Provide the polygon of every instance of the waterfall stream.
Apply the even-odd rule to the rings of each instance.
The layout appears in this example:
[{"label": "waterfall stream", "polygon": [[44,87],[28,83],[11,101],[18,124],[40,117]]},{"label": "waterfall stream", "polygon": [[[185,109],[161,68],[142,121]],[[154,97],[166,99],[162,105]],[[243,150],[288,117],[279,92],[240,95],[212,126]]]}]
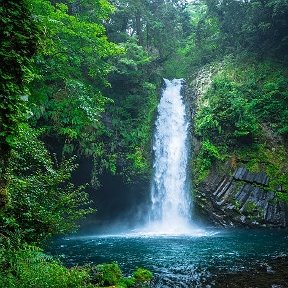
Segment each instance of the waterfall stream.
[{"label": "waterfall stream", "polygon": [[150,231],[154,231],[160,234],[183,234],[191,232],[191,197],[188,185],[187,168],[189,153],[188,129],[189,125],[189,120],[186,116],[186,110],[181,93],[183,83],[183,79],[175,79],[171,81],[165,79],[165,87],[158,108],[158,114],[156,122],[156,126],[153,149],[154,151],[154,175],[151,190],[151,205],[149,213],[149,222],[148,226]]}]

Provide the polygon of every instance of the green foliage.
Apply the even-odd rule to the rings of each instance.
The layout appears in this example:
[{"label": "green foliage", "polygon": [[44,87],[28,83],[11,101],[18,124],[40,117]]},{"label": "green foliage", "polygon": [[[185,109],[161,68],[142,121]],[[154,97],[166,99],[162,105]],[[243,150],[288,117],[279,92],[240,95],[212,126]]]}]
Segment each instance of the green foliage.
[{"label": "green foliage", "polygon": [[[71,173],[75,168],[74,159],[59,162],[47,150],[40,137],[52,136],[63,144],[62,154],[70,155],[76,152],[93,157],[100,169],[109,169],[112,173],[116,173],[117,151],[107,144],[113,133],[104,122],[105,106],[114,102],[101,93],[110,86],[105,77],[112,71],[116,71],[120,75],[128,75],[142,80],[142,67],[151,62],[150,56],[134,42],[124,43],[122,48],[110,42],[105,34],[104,22],[114,10],[107,0],[95,1],[82,1],[76,5],[70,1],[27,0],[16,3],[8,0],[1,2],[0,10],[1,22],[1,35],[0,54],[1,58],[0,77],[1,83],[0,126],[0,150],[1,154],[0,189],[0,206],[5,201],[5,207],[0,212],[0,287],[38,287],[95,287],[91,282],[92,269],[76,268],[68,269],[42,252],[38,247],[33,246],[54,235],[66,233],[75,230],[77,221],[92,211],[86,205],[90,203],[83,187],[74,187],[70,182]],[[138,119],[144,120],[144,127],[130,125],[133,131],[124,157],[135,165],[135,170],[146,170],[147,161],[143,146],[144,138],[149,134],[154,92],[148,102],[145,112],[149,112],[148,123],[143,115],[134,109]],[[133,278],[123,278],[120,268],[115,264],[98,266],[107,286],[112,283],[122,287],[145,284],[148,276]],[[118,70],[107,59],[124,52],[126,49],[128,57],[118,57]],[[149,92],[157,89],[148,81],[146,73],[140,86]],[[127,110],[132,109],[135,103],[142,104],[148,101],[140,102],[140,93],[135,102],[131,96],[127,103]],[[141,143],[135,140],[136,134]],[[3,174],[7,181],[2,179]]]},{"label": "green foliage", "polygon": [[[154,116],[158,102],[156,86],[148,82],[144,82],[145,78],[138,85],[136,91],[135,86],[130,90],[126,91],[117,91],[120,93],[116,95],[111,95],[115,100],[116,105],[111,106],[108,110],[113,120],[110,127],[112,136],[106,146],[110,146],[111,151],[116,150],[118,161],[122,164],[118,172],[122,173],[128,181],[129,180],[136,175],[141,176],[150,175],[151,163],[150,147],[152,139]],[[118,82],[118,78],[112,81],[112,85],[117,85]]]},{"label": "green foliage", "polygon": [[152,272],[146,269],[142,268],[138,268],[133,272],[132,276],[135,280],[136,283],[148,283],[152,280],[153,276]]},{"label": "green foliage", "polygon": [[122,278],[122,273],[120,268],[118,264],[114,262],[115,263],[107,264],[101,264],[94,267],[93,266],[92,272],[93,282],[99,286],[110,286],[118,284]]},{"label": "green foliage", "polygon": [[[46,36],[41,43],[42,50],[35,58],[35,64],[39,77],[31,85],[32,95],[30,99],[30,106],[34,116],[30,119],[35,127],[44,127],[46,135],[55,137],[63,148],[61,152],[65,155],[80,154],[94,158],[93,181],[96,187],[99,183],[97,177],[106,169],[112,174],[121,173],[128,179],[135,175],[149,174],[151,166],[150,151],[152,128],[160,82],[159,74],[162,65],[174,52],[175,48],[179,43],[178,39],[188,31],[188,15],[185,11],[183,1],[149,2],[124,0],[118,1],[111,1],[116,7],[114,15],[105,23],[109,37],[120,44],[116,46],[107,39],[103,22],[114,9],[107,0],[93,2],[86,0],[75,5],[69,1],[59,1],[53,6],[49,1],[31,0],[31,7],[34,15]],[[106,79],[108,74],[112,89]],[[114,101],[109,100],[104,94]]]},{"label": "green foliage", "polygon": [[[239,77],[234,74],[235,72],[226,67],[222,73],[217,75],[214,79],[212,88],[208,92],[201,100],[202,109],[198,112],[195,121],[195,131],[198,136],[207,137],[211,139],[216,143],[219,138],[219,141],[229,143],[229,142],[253,139],[254,138],[259,127],[257,121],[256,117],[253,112],[253,103],[251,99],[249,87],[247,88],[246,83],[240,83],[232,76]],[[219,136],[223,137],[220,140]]]},{"label": "green foliage", "polygon": [[228,145],[234,140],[246,142],[251,141],[258,136],[257,131],[261,130],[259,124],[263,122],[267,123],[280,134],[285,135],[287,127],[287,108],[288,103],[287,92],[287,73],[286,69],[271,62],[263,62],[259,64],[246,59],[244,63],[240,64],[243,59],[236,61],[228,60],[224,66],[223,71],[218,73],[213,80],[212,86],[206,94],[201,100],[199,112],[197,113],[195,121],[195,131],[198,136],[211,139],[215,142],[221,136]]},{"label": "green foliage", "polygon": [[107,107],[105,116],[106,136],[103,142],[106,151],[106,155],[114,155],[116,169],[116,173],[123,175],[126,180],[130,181],[135,176],[140,177],[150,175],[151,163],[150,148],[153,130],[152,129],[156,107],[158,103],[158,96],[157,85],[152,82],[158,82],[158,72],[153,63],[153,57],[141,46],[137,44],[137,40],[131,37],[124,43],[118,44],[125,50],[125,54],[118,55],[111,62],[115,68],[114,72],[110,74],[109,79],[112,89],[107,90],[105,94],[115,102]]},{"label": "green foliage", "polygon": [[71,160],[63,163],[57,167],[42,142],[38,140],[40,135],[36,130],[29,127],[27,123],[28,118],[32,116],[27,104],[29,92],[28,85],[35,75],[31,69],[33,56],[36,50],[40,34],[40,27],[36,27],[35,20],[31,15],[30,1],[21,1],[17,4],[13,1],[4,1],[0,6],[1,20],[3,24],[3,42],[1,41],[0,53],[2,62],[1,69],[1,83],[3,91],[0,107],[1,123],[1,153],[6,160],[1,163],[5,172],[4,176],[7,180],[4,186],[2,178],[0,185],[3,200],[3,194],[9,202],[0,214],[0,224],[2,233],[7,235],[12,232],[21,231],[21,237],[30,242],[38,242],[52,235],[72,230],[76,227],[75,222],[90,210],[79,207],[88,203],[87,197],[82,188],[74,188],[68,180],[72,171],[75,167]]},{"label": "green foliage", "polygon": [[216,60],[222,56],[222,51],[219,47],[220,40],[219,21],[216,17],[209,16],[209,11],[205,1],[192,1],[187,8],[186,12],[190,17],[190,33],[182,40],[180,45],[176,52],[176,56],[168,60],[171,67],[171,73],[175,72],[175,67],[181,73],[179,77],[190,78],[193,71],[206,64]]},{"label": "green foliage", "polygon": [[27,115],[27,108],[24,100],[28,97],[29,93],[27,87],[27,83],[35,76],[31,67],[32,62],[31,58],[36,51],[39,34],[39,31],[34,22],[23,0],[18,2],[12,1],[1,1],[0,10],[0,24],[1,28],[0,35],[1,40],[0,45],[0,139],[0,210],[7,202],[8,197],[7,186],[8,178],[7,180],[6,170],[9,160],[11,147],[15,146],[15,138],[18,132],[18,125],[26,121]]},{"label": "green foliage", "polygon": [[153,278],[152,272],[143,268],[137,268],[133,273],[131,277],[123,277],[121,270],[119,266],[116,262],[108,263],[90,267],[90,276],[91,282],[101,287],[111,286],[115,287],[124,288],[132,287],[146,288],[149,284]]},{"label": "green foliage", "polygon": [[253,221],[261,221],[264,217],[264,210],[261,208],[257,206],[255,202],[251,201],[248,200],[243,207],[242,212],[243,214],[247,216],[247,218]]},{"label": "green foliage", "polygon": [[280,200],[284,200],[282,201],[288,202],[288,196],[286,192],[282,193],[284,192],[277,192],[276,195]]},{"label": "green foliage", "polygon": [[218,159],[218,160],[222,159],[220,152],[216,146],[209,142],[209,140],[204,140],[202,144],[203,157],[204,156],[208,158],[213,161],[215,158],[215,160]]},{"label": "green foliage", "polygon": [[148,53],[144,50],[142,46],[137,45],[137,44],[134,39],[130,39],[126,42],[119,45],[125,50],[125,54],[118,56],[116,67],[115,67],[118,74],[123,75],[129,76],[130,79],[126,79],[132,81],[139,80],[139,77],[141,77],[145,71],[145,65],[147,65],[151,60],[151,58]]},{"label": "green foliage", "polygon": [[9,145],[14,143],[13,138],[17,131],[18,124],[26,120],[27,114],[25,103],[22,99],[24,95],[29,94],[26,85],[34,76],[31,66],[32,63],[31,58],[36,51],[36,47],[38,40],[39,32],[27,8],[22,1],[15,3],[15,1],[3,1],[6,3],[1,3],[0,10],[1,39],[0,48],[0,57],[1,61],[0,74],[1,96],[0,107],[1,111],[0,116],[0,131],[1,143],[6,141]]},{"label": "green foliage", "polygon": [[108,31],[111,38],[115,41],[120,42],[124,42],[131,37],[136,38],[139,45],[146,48],[153,56],[158,58],[161,61],[166,61],[173,54],[175,49],[179,45],[179,40],[189,29],[188,19],[189,17],[185,10],[186,5],[185,5],[184,1],[175,0],[169,1],[159,1],[155,0],[151,1],[129,0],[122,0],[118,1],[112,0],[111,2],[116,6],[116,13],[112,17],[111,21],[108,25]]},{"label": "green foliage", "polygon": [[0,238],[0,287],[11,288],[17,287],[21,288],[25,288],[29,287],[33,288],[48,288],[52,287],[63,288],[68,288],[73,287],[84,288],[93,287],[93,285],[89,284],[89,274],[87,270],[79,268],[74,268],[68,269],[63,266],[57,261],[53,260],[50,256],[44,254],[42,250],[37,247],[28,245],[17,245],[15,248],[15,243],[11,243],[11,240]]},{"label": "green foliage", "polygon": [[104,142],[108,132],[102,120],[106,105],[114,102],[103,95],[103,90],[109,86],[107,75],[114,69],[108,59],[123,52],[123,49],[108,40],[103,23],[114,9],[107,0],[92,2],[87,0],[75,5],[68,0],[54,5],[49,1],[31,0],[31,10],[45,34],[41,43],[41,51],[35,58],[35,65],[38,75],[38,79],[32,82],[31,89],[30,106],[34,117],[30,119],[33,126],[45,128],[45,136],[52,136],[60,142],[62,147],[60,153],[66,155],[80,154],[91,157],[100,171],[104,169],[110,169],[115,173],[115,163],[113,155],[106,150]]},{"label": "green foliage", "polygon": [[173,71],[173,66],[178,68],[175,71],[185,78],[191,77],[191,72],[204,65],[221,59],[226,55],[252,54],[260,61],[264,58],[276,58],[282,61],[287,61],[288,42],[287,29],[288,24],[286,20],[288,13],[288,6],[287,1],[275,0],[261,1],[263,0],[244,1],[230,0],[226,1],[216,0],[203,0],[199,1],[191,1],[185,11],[189,13],[190,19],[190,31],[181,42],[181,46],[177,47],[176,56],[171,58],[168,69]]},{"label": "green foliage", "polygon": [[237,161],[232,165],[244,165],[252,172],[266,171],[271,180],[270,190],[275,191],[280,187],[286,191],[288,188],[285,176],[288,170],[286,164],[287,154],[281,144],[277,143],[279,136],[288,137],[286,132],[288,107],[287,96],[287,68],[268,60],[258,63],[254,58],[240,57],[234,60],[230,57],[223,62],[221,71],[214,76],[211,88],[207,92],[200,100],[195,119],[195,134],[201,139],[203,143],[198,156],[194,160],[199,182],[203,181],[209,173],[213,159],[207,155],[213,155],[221,161],[215,152],[206,145],[207,141],[216,147],[221,155],[233,156]]},{"label": "green foliage", "polygon": [[288,43],[287,34],[287,25],[288,6],[287,1],[273,0],[263,1],[259,0],[247,1],[237,1],[233,0],[225,1],[214,1],[206,0],[208,8],[208,12],[207,16],[218,19],[219,23],[219,29],[221,44],[219,48],[223,49],[225,53],[237,52],[243,50],[256,52],[259,56],[265,55],[287,60]]},{"label": "green foliage", "polygon": [[288,104],[288,94],[287,71],[282,72],[280,66],[278,71],[271,71],[272,69],[266,65],[266,67],[262,67],[266,70],[262,77],[266,78],[263,82],[262,91],[256,96],[259,96],[255,100],[255,106],[256,110],[260,115],[262,121],[268,122],[272,123],[270,124],[280,135],[288,135],[288,126],[287,122],[288,116],[288,109],[286,109]]},{"label": "green foliage", "polygon": [[[275,192],[279,191],[288,191],[288,184],[287,173],[288,169],[287,160],[288,154],[284,146],[279,144],[277,145],[274,144],[271,150],[271,143],[267,142],[264,144],[260,144],[254,145],[252,149],[246,150],[240,150],[237,154],[239,161],[246,162],[248,168],[253,167],[255,172],[260,172],[262,169],[266,172],[270,179],[269,184],[269,189]],[[279,194],[281,197],[281,192]],[[246,156],[249,155],[249,157]]]},{"label": "green foliage", "polygon": [[122,288],[135,287],[147,288],[154,275],[150,271],[142,268],[138,268],[133,272],[132,276],[126,277],[122,277],[122,272],[118,264],[114,262],[109,264],[101,264],[94,266],[91,265],[82,267],[66,268],[58,261],[43,252],[43,250],[35,246],[21,243],[17,234],[10,234],[8,238],[1,234],[0,241],[0,287],[11,288],[17,287],[22,288],[32,287],[39,288],[68,288],[75,287],[81,288],[104,287],[110,286]]},{"label": "green foliage", "polygon": [[43,250],[35,246],[21,243],[17,234],[10,234],[8,238],[1,234],[0,241],[0,287],[11,288],[17,287],[22,288],[32,287],[39,288],[68,288],[75,287],[81,288],[104,287],[112,287],[126,288],[130,287],[147,288],[154,275],[148,270],[142,268],[138,268],[133,272],[132,276],[126,277],[122,277],[122,272],[118,264],[114,262],[109,264],[101,264],[94,266],[90,266],[66,268],[58,261],[43,252]]},{"label": "green foliage", "polygon": [[38,243],[46,238],[56,234],[60,234],[75,230],[76,226],[76,221],[92,211],[83,207],[89,203],[87,194],[83,192],[83,187],[75,188],[69,181],[72,172],[75,168],[72,159],[63,162],[59,165],[53,162],[53,158],[49,155],[42,142],[37,139],[38,133],[26,125],[22,125],[20,128],[16,146],[12,151],[11,160],[9,168],[9,181],[8,190],[10,195],[8,204],[4,211],[0,214],[0,226],[3,233],[7,234],[18,231],[21,235],[22,239],[29,242]]},{"label": "green foliage", "polygon": [[214,145],[208,140],[203,140],[202,145],[200,151],[197,155],[193,162],[193,169],[195,172],[194,179],[195,177],[196,184],[198,184],[204,180],[208,175],[212,166],[215,162],[216,161],[223,161],[224,157],[221,153],[220,148]]}]

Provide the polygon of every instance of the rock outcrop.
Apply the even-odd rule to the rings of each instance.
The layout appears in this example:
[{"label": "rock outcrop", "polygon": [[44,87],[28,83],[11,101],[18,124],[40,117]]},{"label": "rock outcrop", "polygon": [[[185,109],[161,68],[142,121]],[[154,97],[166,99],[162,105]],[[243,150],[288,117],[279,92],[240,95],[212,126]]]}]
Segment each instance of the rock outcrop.
[{"label": "rock outcrop", "polygon": [[288,227],[288,207],[287,203],[278,199],[275,194],[268,189],[269,179],[264,172],[256,173],[251,173],[244,167],[239,167],[232,176],[222,175],[216,172],[212,172],[205,182],[198,186],[197,200],[202,212],[214,223],[224,226],[252,226],[275,227]]},{"label": "rock outcrop", "polygon": [[[243,147],[248,144],[243,141],[235,139],[228,145],[222,143],[228,147],[225,157],[211,160],[209,171],[205,171],[208,175],[199,177],[201,169],[201,162],[194,161],[193,167],[194,185],[194,193],[196,200],[196,204],[201,214],[205,214],[210,221],[219,225],[226,226],[288,227],[288,203],[282,200],[278,197],[277,192],[281,192],[281,197],[285,198],[285,192],[283,186],[283,176],[288,170],[286,166],[287,153],[284,139],[274,131],[270,125],[260,122],[261,137],[258,135],[254,140],[259,149],[253,152],[250,146]],[[196,116],[199,111],[206,111],[208,101],[205,96],[212,84],[215,76],[221,74],[225,69],[225,61],[208,65],[200,69],[197,74],[192,76],[187,90],[190,96],[188,100],[190,104],[192,119]],[[198,155],[201,155],[202,143],[203,137],[195,136],[194,129],[192,120],[191,134],[193,150],[193,158],[197,160]],[[248,167],[262,171],[258,173],[253,173],[246,168]],[[216,139],[215,144],[221,147],[221,139]],[[270,180],[267,174],[268,172],[276,177]],[[279,174],[270,172],[275,171],[279,166]],[[219,132],[218,138],[222,137]],[[251,164],[251,157],[254,162]]]}]

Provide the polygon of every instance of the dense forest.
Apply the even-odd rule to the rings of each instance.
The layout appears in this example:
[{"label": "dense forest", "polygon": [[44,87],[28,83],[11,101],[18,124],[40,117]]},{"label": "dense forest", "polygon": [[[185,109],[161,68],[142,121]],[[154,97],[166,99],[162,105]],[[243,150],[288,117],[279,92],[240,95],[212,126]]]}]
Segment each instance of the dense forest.
[{"label": "dense forest", "polygon": [[[191,103],[195,152],[191,166],[195,197],[199,199],[199,207],[206,204],[198,192],[214,168],[231,171],[241,164],[252,172],[265,171],[271,180],[267,189],[274,191],[280,201],[288,201],[288,156],[287,151],[288,129],[288,2],[280,0],[199,0],[193,1],[172,0],[0,0],[0,60],[0,98],[0,287],[99,287],[115,285],[119,287],[147,287],[153,273],[141,268],[136,269],[131,277],[125,278],[116,263],[74,268],[66,268],[58,261],[42,251],[50,237],[71,233],[78,228],[80,219],[92,213],[97,216],[97,198],[91,203],[91,193],[104,186],[103,175],[118,175],[123,183],[149,182],[152,168],[151,146],[154,122],[163,78],[184,78],[192,91],[198,74],[209,72],[209,87]],[[89,180],[79,184],[75,179],[81,172],[81,159],[91,163]]]}]

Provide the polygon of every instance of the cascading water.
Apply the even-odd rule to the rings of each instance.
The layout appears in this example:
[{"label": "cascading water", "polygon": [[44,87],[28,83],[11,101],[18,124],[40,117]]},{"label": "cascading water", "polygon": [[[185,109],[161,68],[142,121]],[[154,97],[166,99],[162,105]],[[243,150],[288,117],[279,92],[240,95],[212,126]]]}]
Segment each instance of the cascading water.
[{"label": "cascading water", "polygon": [[181,94],[183,79],[175,79],[171,81],[165,79],[165,86],[158,108],[158,116],[156,122],[156,127],[153,150],[155,154],[154,167],[154,176],[151,191],[151,207],[149,213],[149,220],[148,229],[153,232],[160,234],[183,234],[191,232],[191,198],[188,186],[187,168],[189,152],[188,130],[189,122],[186,112],[185,106]]}]

